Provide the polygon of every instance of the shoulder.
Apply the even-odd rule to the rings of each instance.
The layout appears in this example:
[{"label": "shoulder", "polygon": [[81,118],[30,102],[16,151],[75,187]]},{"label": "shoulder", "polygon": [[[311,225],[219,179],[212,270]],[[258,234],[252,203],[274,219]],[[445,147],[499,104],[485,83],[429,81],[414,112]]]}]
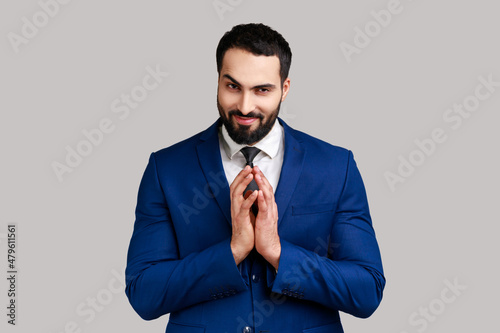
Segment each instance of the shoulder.
[{"label": "shoulder", "polygon": [[186,159],[192,159],[196,154],[196,150],[198,145],[203,141],[218,142],[218,122],[216,122],[205,130],[193,135],[190,137],[165,148],[159,150],[153,153],[153,155],[157,161],[168,161],[174,159],[179,162]]},{"label": "shoulder", "polygon": [[167,147],[161,149],[153,153],[157,158],[166,157],[179,154],[185,153],[195,148],[197,144],[200,140],[200,136],[201,136],[203,132],[200,132],[188,138]]},{"label": "shoulder", "polygon": [[288,144],[293,144],[287,148],[290,153],[298,147],[304,150],[303,169],[308,174],[311,182],[317,180],[319,175],[324,176],[318,178],[324,181],[330,180],[336,182],[338,181],[343,184],[346,179],[351,175],[358,175],[360,180],[359,173],[352,151],[343,147],[337,146],[300,131],[288,127],[285,131],[285,146],[287,146],[287,131],[290,139]]},{"label": "shoulder", "polygon": [[287,144],[286,140],[286,136],[290,136],[298,142],[306,151],[308,158],[315,157],[321,159],[325,159],[329,160],[333,159],[339,162],[339,160],[343,160],[347,161],[352,154],[352,153],[349,149],[335,145],[320,139],[311,135],[298,130],[294,129],[282,122],[282,124],[285,130],[285,145]]}]

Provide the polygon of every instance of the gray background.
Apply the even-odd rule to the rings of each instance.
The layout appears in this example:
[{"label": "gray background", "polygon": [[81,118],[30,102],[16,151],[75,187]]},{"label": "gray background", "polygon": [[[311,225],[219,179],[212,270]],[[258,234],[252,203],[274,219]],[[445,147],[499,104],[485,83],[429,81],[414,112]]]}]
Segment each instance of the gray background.
[{"label": "gray background", "polygon": [[[219,38],[236,23],[264,22],[282,33],[292,46],[291,91],[282,108],[282,117],[292,126],[334,144],[353,150],[367,188],[374,223],[381,249],[388,283],[381,306],[371,318],[363,320],[342,314],[345,332],[463,332],[492,331],[497,325],[500,274],[497,266],[499,247],[496,237],[499,178],[498,137],[500,86],[455,130],[442,118],[447,109],[473,95],[480,75],[500,82],[499,3],[494,1],[400,1],[401,12],[348,61],[340,49],[341,42],[354,45],[355,29],[373,25],[374,17],[369,13],[386,9],[390,1],[276,1],[220,0],[231,8],[219,16],[212,1],[74,1],[61,5],[57,13],[16,51],[8,37],[12,33],[22,36],[23,16],[30,20],[42,9],[37,1],[3,1],[0,5],[1,106],[0,271],[6,272],[6,224],[18,223],[18,326],[12,327],[6,323],[7,279],[0,278],[1,332],[63,332],[74,323],[81,332],[163,332],[168,316],[146,323],[133,312],[115,276],[123,273],[128,245],[132,230],[138,185],[150,153],[185,138],[209,126],[217,118],[215,50]],[[84,137],[81,130],[92,130],[105,118],[111,119],[114,127],[81,163],[59,181],[52,168],[53,161],[64,163],[67,145],[74,149]],[[414,141],[429,138],[434,128],[442,128],[448,138],[392,191],[383,174],[397,171],[400,155],[407,158],[418,149]],[[141,84],[147,68],[158,66],[170,75],[122,120],[111,110],[111,102]],[[447,280],[467,287],[447,305],[440,300]],[[412,314],[431,305],[437,314],[425,324],[410,321]],[[98,299],[98,312],[90,307],[91,298]]]}]

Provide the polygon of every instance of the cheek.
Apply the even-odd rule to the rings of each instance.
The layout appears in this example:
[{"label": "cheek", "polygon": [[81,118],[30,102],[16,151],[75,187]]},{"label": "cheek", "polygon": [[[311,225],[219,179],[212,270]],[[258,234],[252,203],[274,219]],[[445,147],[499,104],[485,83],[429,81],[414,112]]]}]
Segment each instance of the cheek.
[{"label": "cheek", "polygon": [[221,106],[225,109],[232,108],[236,102],[236,100],[233,95],[233,94],[228,93],[223,91],[219,91],[218,94],[218,99]]},{"label": "cheek", "polygon": [[262,101],[259,106],[260,110],[267,116],[268,116],[273,113],[274,113],[278,106],[280,101],[280,99],[270,99],[266,101]]}]

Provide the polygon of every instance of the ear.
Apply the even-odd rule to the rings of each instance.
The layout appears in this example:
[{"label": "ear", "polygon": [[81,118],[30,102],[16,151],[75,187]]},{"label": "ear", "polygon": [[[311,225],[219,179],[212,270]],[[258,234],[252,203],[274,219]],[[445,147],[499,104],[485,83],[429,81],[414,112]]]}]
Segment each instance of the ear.
[{"label": "ear", "polygon": [[281,102],[283,102],[285,100],[290,88],[290,78],[288,78],[283,82],[282,89],[282,95]]}]

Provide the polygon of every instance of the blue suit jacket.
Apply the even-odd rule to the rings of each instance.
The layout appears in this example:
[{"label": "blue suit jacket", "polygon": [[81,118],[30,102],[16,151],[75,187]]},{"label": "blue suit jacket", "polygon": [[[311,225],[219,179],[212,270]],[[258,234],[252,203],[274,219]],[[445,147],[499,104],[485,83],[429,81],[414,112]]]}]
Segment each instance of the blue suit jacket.
[{"label": "blue suit jacket", "polygon": [[351,152],[324,142],[289,127],[280,119],[285,135],[285,153],[280,179],[275,194],[279,215],[278,228],[282,249],[278,273],[255,251],[239,265],[235,264],[230,247],[231,225],[229,188],[221,161],[218,137],[219,120],[206,130],[186,140],[152,154],[140,185],[134,230],[129,248],[126,273],[126,292],[132,306],[141,317],[148,320],[170,313],[167,332],[232,332],[343,332],[338,311],[343,311],[359,317],[369,317],[379,305],[385,283],[379,250],[372,225],[364,186]]}]

